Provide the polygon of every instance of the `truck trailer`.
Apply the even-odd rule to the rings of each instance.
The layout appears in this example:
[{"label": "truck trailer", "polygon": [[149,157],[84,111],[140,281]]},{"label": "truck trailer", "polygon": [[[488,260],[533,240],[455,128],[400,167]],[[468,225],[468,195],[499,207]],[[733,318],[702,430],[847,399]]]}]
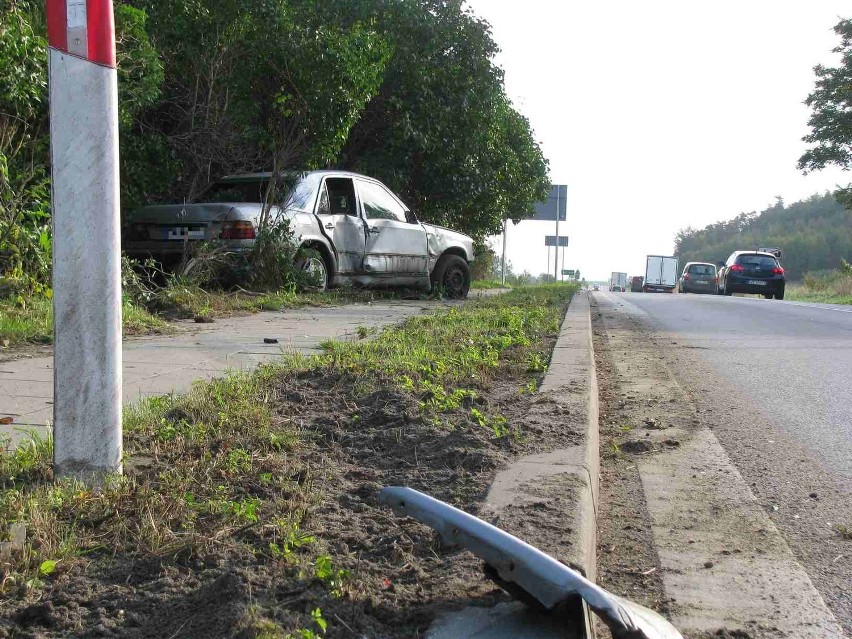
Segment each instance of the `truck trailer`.
[{"label": "truck trailer", "polygon": [[674,256],[647,255],[646,272],[643,287],[643,292],[659,291],[660,292],[673,292],[677,284],[678,276],[678,258]]},{"label": "truck trailer", "polygon": [[617,272],[612,272],[611,277],[609,290],[613,292],[625,292],[627,285],[627,273]]}]

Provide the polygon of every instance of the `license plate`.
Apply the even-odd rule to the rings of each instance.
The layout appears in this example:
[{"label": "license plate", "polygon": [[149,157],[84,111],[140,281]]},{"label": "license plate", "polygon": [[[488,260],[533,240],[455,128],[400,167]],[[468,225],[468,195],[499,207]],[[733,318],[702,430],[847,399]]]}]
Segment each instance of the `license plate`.
[{"label": "license plate", "polygon": [[174,227],[166,229],[166,240],[182,240],[189,239],[187,240],[204,239],[204,233],[203,229],[191,229],[187,227]]},{"label": "license plate", "polygon": [[766,281],[758,280],[748,280],[748,285],[755,285],[762,286],[767,284],[767,282]]}]

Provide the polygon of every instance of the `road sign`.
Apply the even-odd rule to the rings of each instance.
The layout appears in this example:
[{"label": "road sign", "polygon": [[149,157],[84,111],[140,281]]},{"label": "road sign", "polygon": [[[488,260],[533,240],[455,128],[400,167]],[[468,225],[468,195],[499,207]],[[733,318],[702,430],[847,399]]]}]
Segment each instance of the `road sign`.
[{"label": "road sign", "polygon": [[[552,247],[557,246],[557,236],[553,235],[546,235],[545,238],[545,246]],[[558,247],[567,247],[569,243],[569,238],[566,236],[559,236],[558,241]]]},{"label": "road sign", "polygon": [[566,221],[567,185],[553,185],[545,201],[541,202],[535,204],[535,216],[529,219],[537,221],[553,221],[557,220],[557,212],[559,221]]},{"label": "road sign", "polygon": [[562,275],[569,276],[574,276],[575,272],[575,270],[571,269],[563,269],[562,271]]}]

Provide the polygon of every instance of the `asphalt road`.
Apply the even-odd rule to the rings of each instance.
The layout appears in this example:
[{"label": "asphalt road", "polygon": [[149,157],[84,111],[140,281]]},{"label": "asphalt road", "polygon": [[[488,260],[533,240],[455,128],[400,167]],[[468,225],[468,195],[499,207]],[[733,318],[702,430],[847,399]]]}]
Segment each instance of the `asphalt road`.
[{"label": "asphalt road", "polygon": [[[668,479],[657,485],[643,477],[642,483],[649,508],[672,505],[667,492],[704,477],[699,468],[708,465],[707,473],[727,466],[726,457],[734,465],[719,478],[741,477],[740,488],[722,501],[707,522],[724,522],[727,515],[752,500],[761,507],[802,566],[848,636],[852,639],[852,547],[848,538],[852,520],[852,307],[739,297],[599,292],[603,324],[617,326],[619,319],[636,347],[626,351],[646,367],[656,362],[660,384],[665,377],[679,386],[675,408],[691,416],[691,426],[675,424],[688,433],[684,447],[697,456],[667,470],[686,473],[681,480]],[[745,528],[767,538],[756,545],[762,571],[774,565],[760,544],[767,544],[773,529],[762,524]],[[701,495],[688,493],[675,509],[679,514],[701,511]],[[673,534],[664,526],[654,534],[659,556]],[[694,447],[699,434],[709,442],[718,442],[725,452],[715,463],[714,446]],[[795,614],[795,607],[772,600],[779,607],[775,614]],[[745,574],[733,570],[734,582]],[[624,370],[625,382],[630,382],[631,371]],[[634,374],[641,376],[642,364]]]},{"label": "asphalt road", "polygon": [[[712,378],[706,380],[706,393],[735,392],[752,403],[771,422],[799,443],[839,485],[852,489],[852,339],[852,307],[835,305],[811,304],[743,297],[721,297],[709,295],[623,293],[610,296],[637,306],[656,325],[685,347],[695,349],[694,355],[703,360],[725,383],[722,391]],[[721,404],[727,398],[717,397]]]}]

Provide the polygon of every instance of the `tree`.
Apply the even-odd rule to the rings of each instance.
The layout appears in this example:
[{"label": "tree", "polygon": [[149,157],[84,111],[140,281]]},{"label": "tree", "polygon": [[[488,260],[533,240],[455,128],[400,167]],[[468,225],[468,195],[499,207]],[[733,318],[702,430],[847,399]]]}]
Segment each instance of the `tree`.
[{"label": "tree", "polygon": [[[830,164],[836,165],[847,171],[852,167],[852,99],[852,19],[843,19],[833,29],[841,37],[841,44],[832,51],[841,55],[841,62],[836,68],[819,65],[814,68],[816,79],[815,89],[804,102],[813,110],[809,122],[812,131],[802,139],[813,146],[805,152],[799,160],[798,167],[806,172],[821,169]],[[848,208],[852,208],[852,184],[835,194]]]},{"label": "tree", "polygon": [[842,260],[852,254],[852,225],[848,224],[849,213],[832,194],[827,193],[787,205],[779,201],[759,213],[742,213],[732,220],[709,225],[703,229],[685,228],[676,235],[676,252],[682,263],[693,261],[717,262],[726,260],[732,251],[777,245],[783,249],[782,263],[789,277],[796,280],[811,271],[832,270],[841,266]]},{"label": "tree", "polygon": [[265,169],[315,168],[334,162],[366,103],[380,87],[390,49],[369,24],[356,21],[344,26],[322,21],[312,0],[128,0],[148,15],[148,30],[162,58],[165,72],[161,98],[155,106],[141,113],[135,126],[140,135],[156,137],[174,166],[172,177],[144,194],[145,198],[193,198],[224,174]]},{"label": "tree", "polygon": [[490,26],[465,8],[461,0],[343,0],[323,5],[328,21],[376,19],[374,24],[394,48],[379,93],[371,99],[343,149],[342,166],[373,175],[391,185],[424,220],[461,229],[478,238],[501,232],[503,219],[519,219],[533,214],[533,203],[545,198],[549,188],[548,165],[535,141],[528,121],[514,109],[505,94],[502,71],[492,61],[498,49],[491,36]]}]

